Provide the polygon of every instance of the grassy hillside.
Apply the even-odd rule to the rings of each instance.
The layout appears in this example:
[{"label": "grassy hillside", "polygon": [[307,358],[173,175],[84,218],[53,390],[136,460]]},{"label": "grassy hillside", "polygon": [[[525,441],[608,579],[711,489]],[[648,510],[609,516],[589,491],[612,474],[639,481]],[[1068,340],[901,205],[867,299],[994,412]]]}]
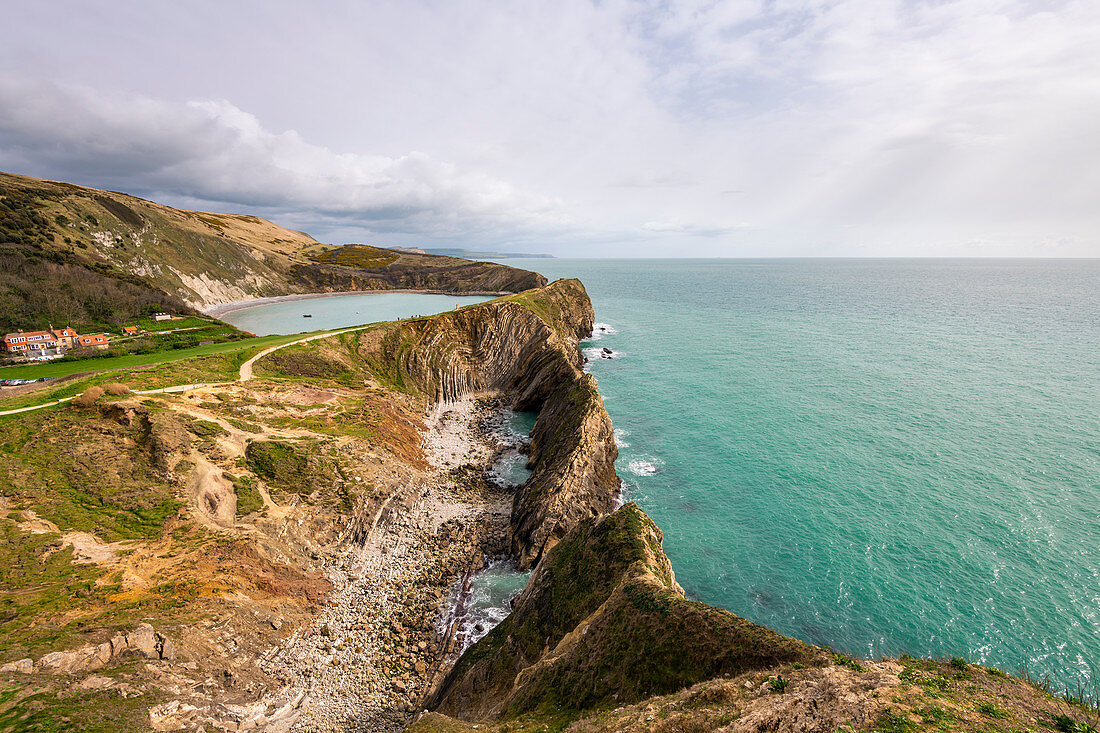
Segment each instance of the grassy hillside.
[{"label": "grassy hillside", "polygon": [[217,214],[177,210],[123,194],[0,173],[0,241],[24,257],[64,263],[111,277],[141,283],[174,299],[200,308],[210,303],[287,292],[285,272],[294,253],[303,246],[316,243],[310,236],[289,230],[253,216]]},{"label": "grassy hillside", "polygon": [[236,300],[304,292],[420,288],[456,292],[489,291],[517,292],[546,282],[540,275],[500,265],[359,246],[334,248],[322,245],[308,235],[254,216],[179,210],[132,196],[0,172],[0,315],[27,328],[45,321],[73,322],[129,319],[147,306],[180,310],[189,307],[200,310]]}]

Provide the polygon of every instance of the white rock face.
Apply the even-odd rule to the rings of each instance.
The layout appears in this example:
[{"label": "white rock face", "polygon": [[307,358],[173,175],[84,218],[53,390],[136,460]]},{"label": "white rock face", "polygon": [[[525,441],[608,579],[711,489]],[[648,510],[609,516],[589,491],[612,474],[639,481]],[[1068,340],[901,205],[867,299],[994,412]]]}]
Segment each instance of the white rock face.
[{"label": "white rock face", "polygon": [[127,646],[147,658],[158,658],[156,635],[152,626],[148,624],[141,624],[133,631],[126,635]]},{"label": "white rock face", "polygon": [[18,660],[0,666],[0,673],[16,673],[29,674],[34,672],[34,661],[28,658]]},{"label": "white rock face", "polygon": [[30,673],[36,671],[49,674],[64,674],[73,675],[95,671],[109,664],[114,659],[131,651],[149,659],[175,660],[176,650],[174,643],[154,630],[150,624],[142,624],[126,635],[118,634],[109,641],[96,645],[90,645],[72,650],[51,652],[40,658],[36,663],[29,659],[18,660],[0,667],[0,672],[11,672]]},{"label": "white rock face", "polygon": [[268,282],[254,273],[244,277],[236,285],[209,277],[205,272],[194,276],[169,268],[180,280],[186,291],[179,294],[188,305],[199,310],[207,310],[216,305],[255,298]]}]

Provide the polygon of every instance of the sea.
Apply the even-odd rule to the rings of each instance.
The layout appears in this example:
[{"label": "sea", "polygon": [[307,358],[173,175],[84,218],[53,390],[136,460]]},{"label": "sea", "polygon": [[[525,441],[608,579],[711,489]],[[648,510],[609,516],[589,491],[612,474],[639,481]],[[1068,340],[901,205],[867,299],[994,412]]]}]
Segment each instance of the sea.
[{"label": "sea", "polygon": [[[1095,690],[1100,638],[1100,260],[831,259],[597,260],[507,260],[549,277],[580,277],[596,306],[597,333],[582,345],[615,426],[625,501],[635,501],[660,524],[677,579],[688,595],[795,637],[854,656],[910,655],[956,657],[1049,681],[1059,688]],[[496,565],[487,583],[514,593],[514,580]]]}]

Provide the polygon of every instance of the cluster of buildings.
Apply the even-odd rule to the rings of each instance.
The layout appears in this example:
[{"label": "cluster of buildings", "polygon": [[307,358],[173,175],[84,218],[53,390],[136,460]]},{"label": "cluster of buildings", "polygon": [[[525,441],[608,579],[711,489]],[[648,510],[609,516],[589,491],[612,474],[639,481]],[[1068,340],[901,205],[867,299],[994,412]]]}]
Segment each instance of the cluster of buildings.
[{"label": "cluster of buildings", "polygon": [[69,326],[61,329],[8,333],[3,338],[4,351],[12,355],[22,356],[30,360],[47,360],[62,357],[70,348],[85,348],[106,349],[110,341],[109,335],[103,334],[80,335]]}]

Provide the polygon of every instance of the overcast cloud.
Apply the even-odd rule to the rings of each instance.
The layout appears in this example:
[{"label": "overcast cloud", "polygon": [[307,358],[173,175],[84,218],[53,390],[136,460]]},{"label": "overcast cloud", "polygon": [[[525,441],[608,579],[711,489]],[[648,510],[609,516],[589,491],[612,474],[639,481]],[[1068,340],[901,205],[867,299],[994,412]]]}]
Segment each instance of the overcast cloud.
[{"label": "overcast cloud", "polygon": [[591,255],[1057,255],[1100,256],[1100,4],[1092,0],[743,0],[735,2],[308,3],[267,1],[243,3],[23,3],[5,9],[6,41],[0,52],[0,169],[118,190],[188,207],[259,213],[328,241],[490,247]]}]

